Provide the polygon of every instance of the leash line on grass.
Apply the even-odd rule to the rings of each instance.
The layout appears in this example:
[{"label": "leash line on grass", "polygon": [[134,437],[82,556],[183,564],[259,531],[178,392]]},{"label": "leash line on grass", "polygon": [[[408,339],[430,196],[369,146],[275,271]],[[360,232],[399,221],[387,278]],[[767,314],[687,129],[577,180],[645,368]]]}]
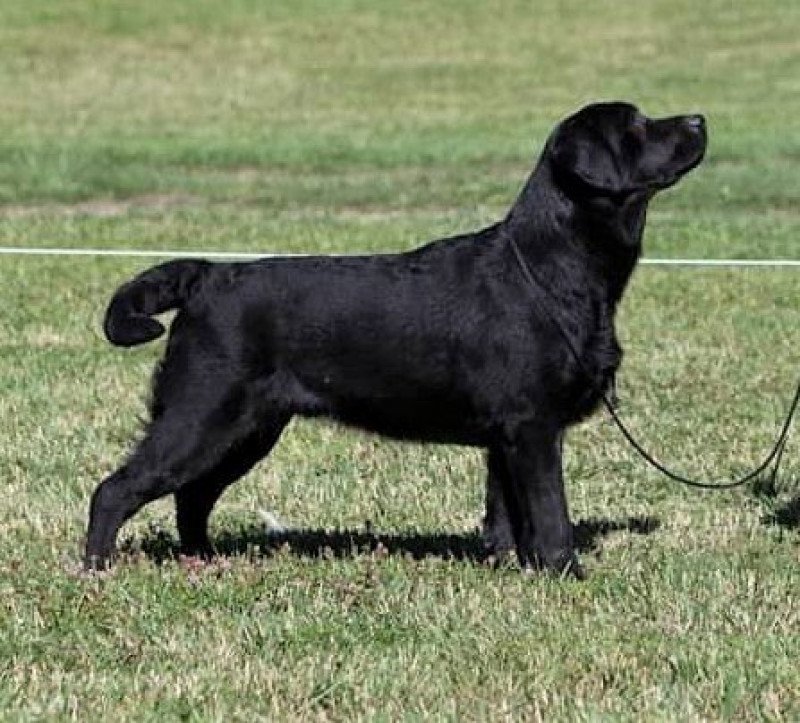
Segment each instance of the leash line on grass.
[{"label": "leash line on grass", "polygon": [[[271,253],[201,250],[166,250],[47,247],[0,247],[0,255],[61,256],[88,257],[170,258],[209,258],[239,260],[249,260],[275,258],[301,258],[313,255],[304,253]],[[800,268],[800,260],[788,259],[713,259],[691,258],[646,258],[639,261],[641,265],[675,267],[722,267],[735,268],[739,267],[784,268]],[[330,256],[346,256],[349,254],[330,254]]]}]

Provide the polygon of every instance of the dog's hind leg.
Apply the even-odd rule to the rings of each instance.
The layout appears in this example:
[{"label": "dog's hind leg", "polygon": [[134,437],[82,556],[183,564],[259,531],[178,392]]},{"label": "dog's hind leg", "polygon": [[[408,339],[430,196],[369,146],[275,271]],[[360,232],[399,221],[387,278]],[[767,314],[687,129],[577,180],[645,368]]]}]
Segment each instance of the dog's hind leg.
[{"label": "dog's hind leg", "polygon": [[188,483],[175,492],[176,517],[182,552],[189,555],[211,556],[214,551],[208,537],[208,519],[215,504],[227,487],[243,476],[262,459],[267,456],[278,439],[288,419],[276,419],[265,424],[255,433],[235,446],[221,461],[217,466],[199,478]]},{"label": "dog's hind leg", "polygon": [[[114,549],[119,528],[144,505],[160,497],[177,492],[190,483],[205,478],[235,456],[236,451],[243,442],[251,440],[258,431],[258,415],[244,390],[220,390],[212,396],[192,394],[192,386],[187,386],[180,398],[152,422],[145,437],[139,444],[125,465],[104,480],[95,491],[92,498],[84,564],[87,569],[105,568]],[[231,464],[227,472],[244,472],[241,465]],[[248,468],[254,464],[252,447]]]}]

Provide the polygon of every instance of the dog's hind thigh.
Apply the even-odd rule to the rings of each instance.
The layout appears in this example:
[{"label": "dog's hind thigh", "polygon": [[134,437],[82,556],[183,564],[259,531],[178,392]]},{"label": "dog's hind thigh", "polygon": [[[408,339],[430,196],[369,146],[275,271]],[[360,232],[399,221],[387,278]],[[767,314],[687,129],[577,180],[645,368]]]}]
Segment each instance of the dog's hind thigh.
[{"label": "dog's hind thigh", "polygon": [[243,476],[262,459],[267,456],[278,439],[287,421],[276,419],[262,425],[259,430],[240,442],[222,459],[218,465],[200,477],[189,482],[175,492],[176,518],[182,553],[194,555],[209,555],[213,553],[213,548],[208,538],[208,519],[215,504],[227,487]]},{"label": "dog's hind thigh", "polygon": [[193,408],[187,403],[173,406],[152,422],[145,437],[138,445],[126,464],[103,481],[94,492],[91,503],[84,564],[87,569],[105,568],[114,549],[119,528],[144,505],[160,497],[177,492],[185,486],[219,469],[227,457],[231,456],[242,441],[251,439],[258,429],[257,415],[248,406],[243,395],[220,395],[200,408]]}]

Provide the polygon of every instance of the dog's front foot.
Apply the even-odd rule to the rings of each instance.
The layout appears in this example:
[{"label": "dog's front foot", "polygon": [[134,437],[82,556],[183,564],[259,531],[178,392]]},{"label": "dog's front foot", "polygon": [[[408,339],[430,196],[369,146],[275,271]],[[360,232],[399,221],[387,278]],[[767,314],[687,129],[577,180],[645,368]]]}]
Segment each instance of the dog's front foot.
[{"label": "dog's front foot", "polygon": [[488,557],[498,562],[506,559],[514,548],[515,546],[511,529],[506,521],[490,523],[484,519],[481,535],[484,549]]},{"label": "dog's front foot", "polygon": [[84,556],[82,566],[84,573],[91,574],[108,572],[112,566],[113,560],[111,555],[102,555],[87,552]]},{"label": "dog's front foot", "polygon": [[574,551],[561,550],[551,553],[535,553],[526,557],[523,566],[523,572],[530,575],[540,572],[545,572],[563,579],[570,577],[579,580],[586,580],[587,574]]}]

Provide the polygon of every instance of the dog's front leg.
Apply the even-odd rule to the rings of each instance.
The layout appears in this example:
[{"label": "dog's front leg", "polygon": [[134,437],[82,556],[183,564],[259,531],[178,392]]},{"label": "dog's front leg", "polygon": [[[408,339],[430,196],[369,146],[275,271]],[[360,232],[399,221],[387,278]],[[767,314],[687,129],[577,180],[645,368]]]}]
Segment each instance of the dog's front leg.
[{"label": "dog's front leg", "polygon": [[575,554],[572,525],[569,517],[563,480],[561,445],[563,430],[537,424],[526,424],[517,429],[505,445],[505,454],[509,475],[507,501],[519,562],[526,569],[542,569],[583,578],[585,574]]},{"label": "dog's front leg", "polygon": [[514,548],[515,542],[512,526],[506,501],[506,496],[509,492],[509,473],[503,447],[493,446],[487,452],[486,508],[482,531],[483,542],[487,552],[498,560],[504,558]]}]

